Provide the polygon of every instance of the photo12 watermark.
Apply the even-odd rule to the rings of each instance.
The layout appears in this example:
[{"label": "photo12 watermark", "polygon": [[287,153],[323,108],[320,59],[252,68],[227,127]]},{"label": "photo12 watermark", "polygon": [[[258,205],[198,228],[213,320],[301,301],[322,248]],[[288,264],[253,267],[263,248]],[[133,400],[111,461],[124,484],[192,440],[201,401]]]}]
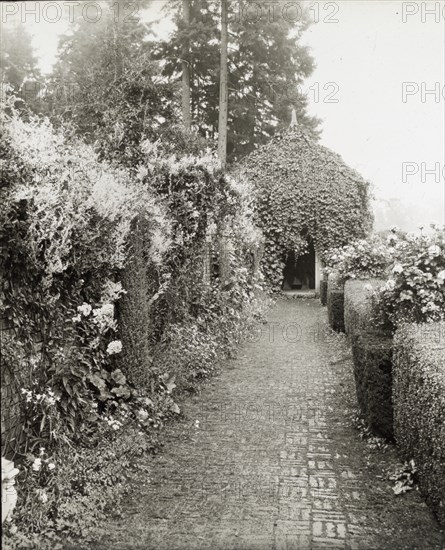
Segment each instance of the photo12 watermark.
[{"label": "photo12 watermark", "polygon": [[434,82],[430,83],[424,82],[411,82],[402,82],[402,102],[407,103],[415,100],[422,103],[442,103],[445,99],[445,85],[440,82]]},{"label": "photo12 watermark", "polygon": [[216,401],[202,405],[193,426],[200,431],[216,425],[237,425],[244,424],[258,427],[258,444],[261,444],[261,440],[264,435],[260,429],[273,425],[284,427],[307,425],[313,427],[317,425],[324,426],[325,418],[321,407],[313,406],[309,407],[294,400],[285,400],[281,401],[271,400],[260,401],[256,400],[231,400],[227,401]]},{"label": "photo12 watermark", "polygon": [[[334,1],[322,2],[312,2],[307,4],[297,1],[280,0],[262,1],[249,1],[240,0],[227,3],[227,15],[228,23],[240,23],[263,24],[268,23],[275,24],[280,22],[289,25],[296,25],[300,23],[318,23],[335,24],[339,23],[340,4]],[[211,14],[213,16],[221,10],[221,4],[219,0],[214,0],[210,2],[203,0],[200,7],[201,21],[206,22]]]},{"label": "photo12 watermark", "polygon": [[422,2],[402,2],[401,16],[403,24],[412,21],[420,21],[424,23],[434,22],[440,24],[445,22],[445,6],[444,2],[430,1],[426,1]]},{"label": "photo12 watermark", "polygon": [[73,23],[79,20],[83,20],[90,23],[97,23],[106,15],[112,17],[115,22],[123,22],[127,21],[138,20],[142,8],[139,2],[131,1],[125,3],[109,1],[105,2],[91,1],[83,1],[72,0],[60,2],[58,1],[38,1],[0,2],[1,23],[6,23],[14,21],[19,21],[24,24],[29,23],[58,23],[62,21]]},{"label": "photo12 watermark", "polygon": [[420,183],[424,184],[433,182],[437,184],[445,180],[445,165],[440,162],[431,163],[421,162],[402,162],[402,183]]},{"label": "photo12 watermark", "polygon": [[315,82],[309,86],[305,87],[299,84],[292,84],[277,82],[268,83],[268,99],[273,103],[279,102],[285,100],[291,101],[297,104],[304,100],[314,103],[322,103],[327,104],[331,103],[336,104],[340,102],[339,94],[340,90],[339,84],[333,81],[324,83]]}]

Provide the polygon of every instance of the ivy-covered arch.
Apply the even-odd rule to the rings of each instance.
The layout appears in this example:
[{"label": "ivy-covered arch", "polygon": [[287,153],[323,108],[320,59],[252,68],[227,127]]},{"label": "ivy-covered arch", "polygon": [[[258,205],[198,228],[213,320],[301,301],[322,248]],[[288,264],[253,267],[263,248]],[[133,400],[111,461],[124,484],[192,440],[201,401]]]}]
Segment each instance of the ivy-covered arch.
[{"label": "ivy-covered arch", "polygon": [[297,127],[277,135],[268,143],[247,156],[241,163],[241,171],[254,185],[256,192],[256,210],[257,222],[264,232],[265,240],[262,267],[266,279],[273,289],[279,289],[282,281],[286,255],[289,250],[294,250],[297,257],[307,251],[308,241],[312,241],[320,259],[324,260],[326,252],[331,248],[341,246],[356,238],[364,237],[372,227],[373,218],[371,214],[369,184],[357,172],[346,165],[340,156],[316,142],[303,130]]}]

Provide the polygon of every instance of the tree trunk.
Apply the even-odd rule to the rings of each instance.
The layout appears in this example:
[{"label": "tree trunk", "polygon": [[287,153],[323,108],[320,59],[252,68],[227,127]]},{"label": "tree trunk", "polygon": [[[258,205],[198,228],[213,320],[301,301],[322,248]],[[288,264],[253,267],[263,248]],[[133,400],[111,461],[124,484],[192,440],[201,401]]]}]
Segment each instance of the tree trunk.
[{"label": "tree trunk", "polygon": [[228,0],[221,0],[221,45],[220,78],[219,118],[218,131],[218,155],[224,169],[226,164],[227,144],[227,130],[228,108],[228,60],[227,56],[228,46],[227,9],[227,4]]},{"label": "tree trunk", "polygon": [[[183,124],[185,129],[190,131],[191,127],[191,109],[190,104],[191,100],[190,87],[190,76],[189,53],[189,45],[188,39],[184,41],[182,49],[182,106]],[[185,27],[188,30],[190,22],[190,0],[182,0],[183,12],[183,19]]]}]

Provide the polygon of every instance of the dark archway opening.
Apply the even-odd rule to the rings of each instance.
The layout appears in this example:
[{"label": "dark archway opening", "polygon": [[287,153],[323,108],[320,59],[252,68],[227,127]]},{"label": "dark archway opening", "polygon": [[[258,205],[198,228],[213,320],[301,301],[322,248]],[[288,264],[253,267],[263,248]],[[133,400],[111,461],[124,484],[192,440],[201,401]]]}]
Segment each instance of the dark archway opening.
[{"label": "dark archway opening", "polygon": [[286,264],[283,273],[283,279],[282,290],[315,290],[315,250],[312,242],[309,242],[308,251],[303,255],[296,257],[295,252],[292,250],[288,251],[287,255]]}]

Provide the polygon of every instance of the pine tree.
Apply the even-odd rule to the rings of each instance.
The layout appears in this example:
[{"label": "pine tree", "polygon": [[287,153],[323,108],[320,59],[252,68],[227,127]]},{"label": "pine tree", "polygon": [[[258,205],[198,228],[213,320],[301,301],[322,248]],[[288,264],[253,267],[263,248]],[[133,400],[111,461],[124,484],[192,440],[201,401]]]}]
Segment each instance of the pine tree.
[{"label": "pine tree", "polygon": [[228,41],[227,0],[221,0],[221,36],[220,47],[221,51],[220,56],[220,82],[219,105],[218,138],[218,155],[223,167],[226,165],[227,151],[227,137],[228,105]]},{"label": "pine tree", "polygon": [[2,84],[11,86],[13,93],[22,100],[30,107],[35,107],[39,93],[41,92],[41,78],[40,71],[37,65],[37,59],[34,53],[32,45],[32,38],[28,30],[24,24],[18,21],[8,24],[2,23],[0,35],[1,39],[0,57],[1,75]]},{"label": "pine tree", "polygon": [[[184,129],[185,128],[188,132],[191,128],[190,89],[190,78],[189,55],[189,46],[187,38],[184,39],[182,51],[182,112]],[[185,30],[187,34],[190,23],[190,0],[182,0],[183,18]]]},{"label": "pine tree", "polygon": [[143,137],[157,138],[159,130],[171,116],[172,89],[160,75],[158,64],[152,57],[152,44],[146,39],[150,32],[137,16],[128,16],[128,2],[119,0],[113,4],[113,10],[103,10],[103,17],[95,24],[80,18],[69,33],[62,37],[59,46],[58,62],[53,72],[53,89],[58,92],[53,114],[72,122],[77,130],[87,141],[94,142],[109,154],[112,150],[121,160],[127,156],[128,164],[132,162],[132,152]]},{"label": "pine tree", "polygon": [[[275,16],[270,14],[270,2],[263,0],[253,3],[236,0],[227,0],[228,16],[228,75],[229,97],[227,153],[230,161],[241,157],[253,150],[256,145],[266,142],[277,130],[290,125],[292,107],[296,109],[298,123],[317,137],[319,120],[307,114],[307,99],[299,90],[314,68],[314,62],[307,47],[300,45],[300,39],[309,24],[303,15],[300,21],[287,20],[279,9]],[[220,78],[220,3],[213,0],[190,0],[191,24],[187,30],[181,25],[178,2],[171,0],[170,7],[178,27],[177,31],[160,45],[157,55],[163,62],[163,74],[173,80],[179,79],[181,74],[180,60],[183,43],[187,41],[190,62],[192,119],[201,135],[214,138],[218,131],[218,113]],[[256,18],[249,15],[249,4],[255,4],[262,16]]]}]

